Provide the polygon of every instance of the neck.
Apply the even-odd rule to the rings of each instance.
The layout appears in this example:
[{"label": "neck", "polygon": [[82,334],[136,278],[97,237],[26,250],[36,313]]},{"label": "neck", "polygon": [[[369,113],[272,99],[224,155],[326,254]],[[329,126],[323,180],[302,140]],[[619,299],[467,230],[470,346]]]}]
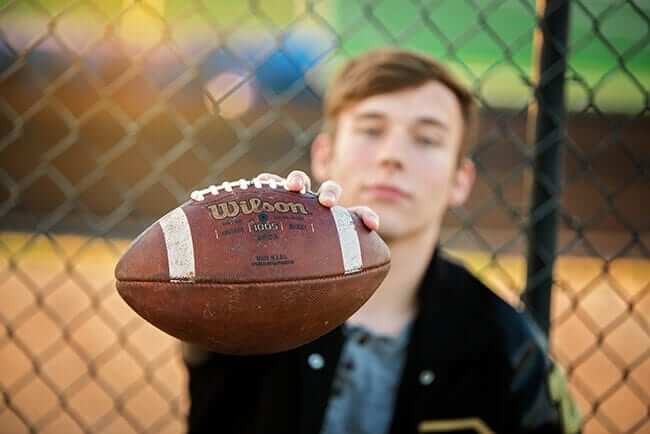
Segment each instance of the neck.
[{"label": "neck", "polygon": [[394,336],[398,335],[407,322],[411,320],[417,311],[417,292],[421,281],[431,260],[438,236],[438,231],[425,233],[419,233],[411,237],[389,240],[388,245],[391,252],[391,269],[387,276],[375,293],[347,322],[355,324],[360,324],[376,333]]}]

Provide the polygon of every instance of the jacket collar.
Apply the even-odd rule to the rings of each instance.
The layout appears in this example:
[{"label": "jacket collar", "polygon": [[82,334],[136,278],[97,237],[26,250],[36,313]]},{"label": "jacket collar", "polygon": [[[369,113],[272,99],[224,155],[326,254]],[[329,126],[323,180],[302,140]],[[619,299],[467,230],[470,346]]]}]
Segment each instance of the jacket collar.
[{"label": "jacket collar", "polygon": [[473,351],[467,340],[477,333],[472,333],[482,319],[481,292],[478,288],[484,286],[462,266],[451,261],[437,247],[427,270],[418,290],[418,313],[408,349],[408,358],[418,362],[418,366],[424,366],[432,360],[457,360],[467,357],[468,353]]}]

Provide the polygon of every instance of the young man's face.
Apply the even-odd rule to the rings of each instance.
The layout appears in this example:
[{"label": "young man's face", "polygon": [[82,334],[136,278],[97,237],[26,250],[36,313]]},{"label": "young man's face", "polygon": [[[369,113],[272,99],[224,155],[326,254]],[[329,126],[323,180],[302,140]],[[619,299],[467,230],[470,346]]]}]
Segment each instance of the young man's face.
[{"label": "young man's face", "polygon": [[338,120],[335,139],[323,134],[315,141],[312,153],[312,167],[315,177],[321,181],[329,178],[339,183],[343,189],[341,204],[345,207],[363,205],[373,208],[380,216],[380,234],[387,240],[423,235],[423,231],[437,235],[446,207],[461,205],[468,195],[474,178],[474,167],[468,160],[457,161],[463,130],[463,121],[460,106],[453,92],[439,82],[429,82],[417,88],[370,97],[343,110]]}]

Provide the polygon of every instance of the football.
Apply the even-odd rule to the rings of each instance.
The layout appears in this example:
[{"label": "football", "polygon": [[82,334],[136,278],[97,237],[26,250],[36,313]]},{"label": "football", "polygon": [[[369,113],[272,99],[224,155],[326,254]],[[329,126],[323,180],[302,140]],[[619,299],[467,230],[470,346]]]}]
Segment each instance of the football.
[{"label": "football", "polygon": [[228,182],[192,192],[190,200],[165,215],[149,227],[133,241],[116,266],[115,272],[117,291],[130,307],[150,323],[172,336],[219,353],[240,355],[274,353],[298,347],[325,334],[341,324],[363,305],[384,279],[390,267],[390,250],[377,233],[366,228],[358,216],[340,205],[329,208],[319,204],[316,193],[287,191],[283,181],[253,179]]}]

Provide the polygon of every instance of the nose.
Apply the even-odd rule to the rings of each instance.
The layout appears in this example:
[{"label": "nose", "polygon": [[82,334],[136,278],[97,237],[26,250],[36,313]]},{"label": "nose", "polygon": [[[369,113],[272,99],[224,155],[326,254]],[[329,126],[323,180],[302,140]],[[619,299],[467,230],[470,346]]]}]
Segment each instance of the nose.
[{"label": "nose", "polygon": [[406,132],[403,132],[396,128],[394,128],[385,135],[378,148],[377,160],[380,166],[384,167],[391,170],[400,170],[404,168],[404,145],[407,139]]}]

